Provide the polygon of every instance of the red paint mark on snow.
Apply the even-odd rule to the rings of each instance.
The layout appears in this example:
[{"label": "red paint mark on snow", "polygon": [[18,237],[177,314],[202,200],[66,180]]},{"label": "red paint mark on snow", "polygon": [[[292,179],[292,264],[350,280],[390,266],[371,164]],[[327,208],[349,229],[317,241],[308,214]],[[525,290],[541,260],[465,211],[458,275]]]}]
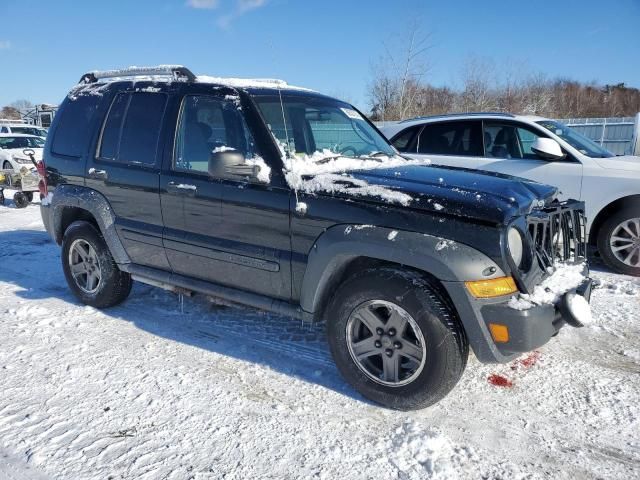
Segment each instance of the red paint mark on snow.
[{"label": "red paint mark on snow", "polygon": [[516,370],[520,368],[528,369],[532,367],[537,363],[541,356],[540,351],[534,351],[522,359],[519,359],[512,363],[511,370]]},{"label": "red paint mark on snow", "polygon": [[505,377],[501,375],[495,374],[493,374],[488,377],[488,382],[493,385],[501,387],[510,388],[513,386],[513,382]]}]

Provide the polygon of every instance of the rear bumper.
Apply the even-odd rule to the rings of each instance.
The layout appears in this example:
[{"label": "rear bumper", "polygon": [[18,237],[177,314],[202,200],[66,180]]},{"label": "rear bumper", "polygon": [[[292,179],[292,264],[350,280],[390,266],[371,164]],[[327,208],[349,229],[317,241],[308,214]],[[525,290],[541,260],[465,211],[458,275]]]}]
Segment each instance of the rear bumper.
[{"label": "rear bumper", "polygon": [[[523,353],[531,351],[544,345],[563,327],[568,324],[577,326],[575,317],[566,308],[562,308],[562,300],[554,305],[538,305],[526,310],[517,310],[508,306],[510,297],[496,299],[480,300],[470,296],[462,282],[446,282],[445,286],[457,309],[475,355],[482,363],[504,363],[509,361]],[[491,335],[489,327],[490,323],[502,325],[508,328],[508,341],[499,343],[495,342]],[[593,282],[589,277],[580,286],[564,294],[564,296],[576,294],[590,300]]]},{"label": "rear bumper", "polygon": [[54,232],[52,227],[51,212],[51,207],[48,205],[44,205],[40,204],[40,211],[42,219],[45,229],[51,238],[55,241],[55,237]]}]

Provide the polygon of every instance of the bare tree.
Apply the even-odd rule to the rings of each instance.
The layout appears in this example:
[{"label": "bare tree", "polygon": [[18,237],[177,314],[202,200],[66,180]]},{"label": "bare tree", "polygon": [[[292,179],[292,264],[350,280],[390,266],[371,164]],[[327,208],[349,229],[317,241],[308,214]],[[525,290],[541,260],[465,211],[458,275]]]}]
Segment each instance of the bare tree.
[{"label": "bare tree", "polygon": [[491,85],[496,85],[496,79],[491,77],[494,70],[494,66],[490,60],[473,56],[468,58],[463,67],[462,76],[463,89],[459,98],[459,107],[463,112],[478,111],[487,111],[497,109],[496,96]]},{"label": "bare tree", "polygon": [[413,19],[405,30],[406,35],[396,38],[395,41],[385,43],[384,53],[372,69],[374,77],[369,89],[369,96],[372,112],[384,119],[391,116],[395,119],[405,119],[416,111],[415,102],[421,91],[421,84],[428,71],[426,59],[426,54],[430,47],[429,43],[430,35],[423,32],[420,19]]}]

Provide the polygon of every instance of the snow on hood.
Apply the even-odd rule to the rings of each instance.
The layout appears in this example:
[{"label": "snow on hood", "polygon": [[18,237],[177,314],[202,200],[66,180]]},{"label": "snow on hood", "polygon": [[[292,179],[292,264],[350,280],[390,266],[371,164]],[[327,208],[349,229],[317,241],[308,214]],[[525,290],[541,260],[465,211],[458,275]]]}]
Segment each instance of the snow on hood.
[{"label": "snow on hood", "polygon": [[290,187],[297,191],[301,191],[312,194],[322,192],[332,194],[339,192],[361,196],[370,196],[379,198],[390,203],[397,203],[407,206],[413,198],[406,193],[401,192],[382,185],[371,184],[365,180],[356,178],[348,173],[355,171],[392,168],[413,165],[430,165],[430,160],[408,160],[398,156],[391,156],[382,155],[374,157],[362,157],[358,158],[342,156],[326,149],[322,151],[316,151],[312,155],[302,154],[297,154],[293,156],[283,154],[284,170],[286,180]]},{"label": "snow on hood", "polygon": [[597,164],[604,168],[635,172],[640,175],[640,156],[635,156],[628,155],[624,156],[620,156],[604,158],[594,158]]}]

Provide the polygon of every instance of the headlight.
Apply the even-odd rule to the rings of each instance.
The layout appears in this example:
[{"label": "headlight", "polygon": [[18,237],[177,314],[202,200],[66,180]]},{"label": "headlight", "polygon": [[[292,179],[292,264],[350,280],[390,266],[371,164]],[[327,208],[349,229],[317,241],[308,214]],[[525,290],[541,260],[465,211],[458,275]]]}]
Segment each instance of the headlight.
[{"label": "headlight", "polygon": [[523,259],[523,252],[524,248],[522,235],[520,233],[516,228],[511,227],[508,232],[508,245],[511,256],[513,261],[516,266],[520,267]]}]

